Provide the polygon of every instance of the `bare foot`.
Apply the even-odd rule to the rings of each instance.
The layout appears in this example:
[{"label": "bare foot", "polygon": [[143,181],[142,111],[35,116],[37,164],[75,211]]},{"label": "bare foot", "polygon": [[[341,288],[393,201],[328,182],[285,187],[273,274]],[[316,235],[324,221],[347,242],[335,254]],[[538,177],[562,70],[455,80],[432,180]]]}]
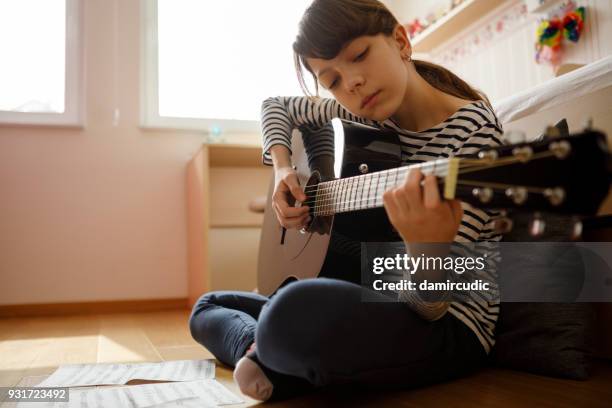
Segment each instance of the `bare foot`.
[{"label": "bare foot", "polygon": [[247,357],[243,357],[237,363],[233,373],[234,380],[238,385],[243,394],[257,400],[264,401],[270,398],[272,394],[273,385],[256,362]]}]

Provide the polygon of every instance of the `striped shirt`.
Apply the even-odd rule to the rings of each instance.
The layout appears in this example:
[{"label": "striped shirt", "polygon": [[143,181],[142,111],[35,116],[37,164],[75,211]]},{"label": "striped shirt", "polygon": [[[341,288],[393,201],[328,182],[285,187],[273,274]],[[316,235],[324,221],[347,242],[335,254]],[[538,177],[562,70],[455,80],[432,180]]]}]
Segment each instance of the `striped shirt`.
[{"label": "striped shirt", "polygon": [[[267,165],[273,165],[269,150],[272,145],[281,144],[291,150],[291,133],[295,128],[301,131],[306,151],[309,158],[315,155],[334,155],[333,132],[330,121],[336,117],[372,126],[380,129],[393,130],[398,134],[401,147],[402,162],[406,165],[421,163],[434,159],[473,154],[487,146],[497,146],[502,144],[503,132],[502,126],[489,106],[482,101],[474,101],[466,104],[442,122],[427,130],[418,132],[405,130],[390,118],[383,122],[375,121],[354,115],[338,103],[335,99],[319,98],[313,101],[304,96],[279,97],[268,98],[262,103],[261,122],[263,145],[262,162]],[[418,297],[414,291],[407,291],[408,295],[400,296],[414,310],[427,320],[437,320],[448,311],[473,331],[488,354],[495,343],[494,332],[499,314],[499,296],[496,301],[489,296],[476,297],[471,302],[426,302]],[[493,223],[500,213],[474,207],[461,201],[464,214],[452,248],[462,244],[501,241],[501,235],[494,232]],[[494,268],[489,267],[489,273],[494,273]]]}]

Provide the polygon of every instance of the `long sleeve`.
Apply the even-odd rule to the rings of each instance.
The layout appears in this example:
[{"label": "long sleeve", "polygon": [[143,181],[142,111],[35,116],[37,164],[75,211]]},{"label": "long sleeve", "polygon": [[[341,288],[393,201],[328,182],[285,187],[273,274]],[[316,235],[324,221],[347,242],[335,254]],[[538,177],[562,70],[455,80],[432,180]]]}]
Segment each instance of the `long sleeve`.
[{"label": "long sleeve", "polygon": [[[479,125],[470,135],[465,142],[461,144],[455,156],[460,157],[466,155],[472,155],[486,147],[497,147],[503,145],[503,129],[496,116],[482,102],[478,105],[483,109],[472,109],[475,115],[481,118]],[[464,213],[458,234],[457,240],[465,242],[496,240],[502,239],[499,234],[495,235],[493,232],[492,225],[495,219],[499,218],[500,212],[481,209],[466,203],[462,202]]]},{"label": "long sleeve", "polygon": [[[446,129],[452,129],[447,133],[452,133],[452,139],[442,131],[438,136],[445,140],[449,156],[460,157],[464,155],[471,155],[488,146],[496,147],[503,143],[503,128],[493,113],[484,103],[480,102],[471,107],[460,109],[461,113],[448,122]],[[453,256],[467,256],[471,254],[460,244],[501,240],[502,236],[494,231],[493,222],[500,216],[499,212],[480,209],[462,201],[461,203],[464,213],[451,250]],[[439,319],[448,311],[451,301],[451,294],[447,293],[438,302],[429,302],[421,298],[416,291],[401,291],[399,295],[399,299],[408,303],[410,307],[425,319],[431,321]],[[487,268],[487,275],[495,273],[495,266],[491,261]],[[451,272],[448,278],[452,281],[461,280],[461,276]],[[495,279],[491,275],[484,278],[490,282]],[[404,279],[410,279],[409,273]]]},{"label": "long sleeve", "polygon": [[370,120],[354,115],[347,110],[334,99],[328,98],[318,98],[314,101],[305,96],[279,96],[265,99],[262,104],[261,113],[261,128],[263,140],[262,160],[265,165],[273,165],[269,150],[273,145],[280,144],[287,147],[291,153],[291,134],[294,129],[298,129],[304,134],[319,135],[315,137],[311,137],[304,143],[307,150],[319,153],[329,152],[333,153],[333,144],[329,139],[333,139],[333,131],[317,131],[329,124],[330,120],[336,117],[362,123],[373,124]]}]

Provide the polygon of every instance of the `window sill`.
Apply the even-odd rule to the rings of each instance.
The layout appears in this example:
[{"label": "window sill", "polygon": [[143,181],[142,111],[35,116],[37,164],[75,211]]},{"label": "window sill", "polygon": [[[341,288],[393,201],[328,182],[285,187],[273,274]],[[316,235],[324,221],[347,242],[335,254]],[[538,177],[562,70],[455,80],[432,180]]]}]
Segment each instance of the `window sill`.
[{"label": "window sill", "polygon": [[16,112],[0,111],[0,126],[17,126],[40,127],[50,127],[55,128],[59,127],[66,128],[83,129],[85,126],[85,122],[77,118],[73,115],[54,113],[30,112]]}]

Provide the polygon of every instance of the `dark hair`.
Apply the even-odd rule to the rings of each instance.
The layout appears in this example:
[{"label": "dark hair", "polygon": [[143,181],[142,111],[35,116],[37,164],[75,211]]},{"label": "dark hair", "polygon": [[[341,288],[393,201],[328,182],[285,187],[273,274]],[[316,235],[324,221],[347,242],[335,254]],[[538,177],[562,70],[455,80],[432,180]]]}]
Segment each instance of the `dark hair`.
[{"label": "dark hair", "polygon": [[[301,66],[303,64],[312,75],[315,81],[316,97],[319,96],[318,82],[314,73],[305,58],[312,58],[331,59],[338,55],[342,48],[355,38],[366,35],[371,36],[381,34],[390,36],[399,22],[386,6],[377,0],[314,0],[304,13],[300,22],[297,36],[293,45],[295,66],[299,82],[303,92],[310,98],[314,97],[307,88]],[[413,60],[417,73],[422,77],[432,86],[439,90],[463,99],[476,100],[484,100],[489,105],[491,104],[485,94],[475,89],[449,70],[436,64],[420,60]]]}]

